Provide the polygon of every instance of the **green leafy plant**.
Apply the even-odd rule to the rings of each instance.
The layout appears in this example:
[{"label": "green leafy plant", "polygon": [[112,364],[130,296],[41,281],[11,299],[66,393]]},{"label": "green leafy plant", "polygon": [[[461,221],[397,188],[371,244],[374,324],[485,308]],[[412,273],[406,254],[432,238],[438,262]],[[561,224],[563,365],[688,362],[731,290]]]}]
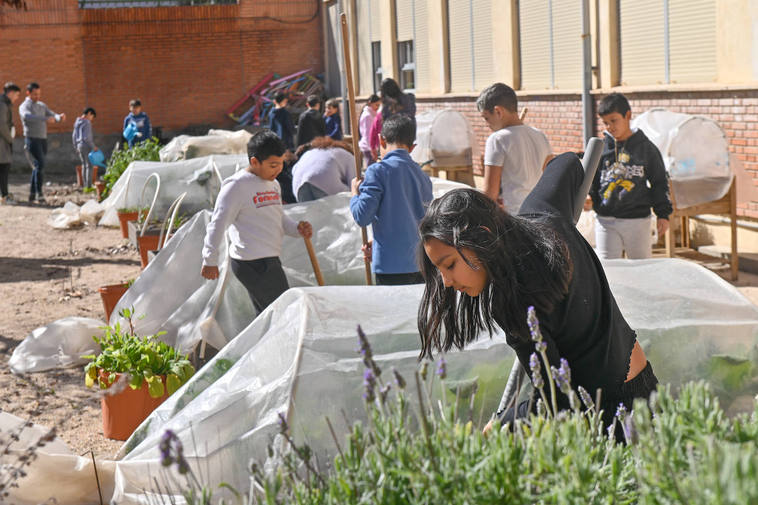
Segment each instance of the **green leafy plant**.
[{"label": "green leafy plant", "polygon": [[[87,355],[82,358],[93,360],[85,366],[85,384],[90,388],[97,382],[102,390],[107,388],[116,381],[119,374],[129,374],[129,386],[133,389],[139,389],[146,382],[150,396],[157,398],[162,397],[167,390],[169,395],[181,387],[195,372],[194,368],[186,355],[181,355],[176,349],[157,339],[163,332],[151,336],[139,337],[135,334],[132,321],[133,309],[123,309],[118,313],[127,321],[129,328],[125,332],[119,321],[112,326],[104,327],[104,336],[93,338],[102,351],[99,355]],[[165,388],[163,382],[165,376]]]},{"label": "green leafy plant", "polygon": [[106,185],[101,198],[106,198],[110,193],[114,185],[132,161],[160,161],[159,157],[160,145],[158,139],[153,137],[137,144],[130,148],[124,149],[119,149],[113,152],[108,161],[106,171],[103,177]]}]

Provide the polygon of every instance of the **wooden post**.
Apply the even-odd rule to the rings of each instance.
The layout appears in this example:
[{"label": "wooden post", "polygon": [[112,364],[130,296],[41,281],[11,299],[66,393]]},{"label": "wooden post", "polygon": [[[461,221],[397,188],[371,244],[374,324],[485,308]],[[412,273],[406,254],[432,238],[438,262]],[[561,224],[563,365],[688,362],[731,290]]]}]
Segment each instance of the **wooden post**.
[{"label": "wooden post", "polygon": [[[361,168],[362,160],[358,143],[358,119],[355,106],[355,92],[349,46],[349,33],[346,14],[344,12],[340,14],[343,47],[344,69],[347,79],[349,115],[350,119],[352,143],[355,163],[356,174],[356,178],[361,179]],[[367,286],[372,284],[371,267],[370,261],[364,255],[364,260]],[[361,227],[363,246],[368,245],[368,237],[366,227]]]}]

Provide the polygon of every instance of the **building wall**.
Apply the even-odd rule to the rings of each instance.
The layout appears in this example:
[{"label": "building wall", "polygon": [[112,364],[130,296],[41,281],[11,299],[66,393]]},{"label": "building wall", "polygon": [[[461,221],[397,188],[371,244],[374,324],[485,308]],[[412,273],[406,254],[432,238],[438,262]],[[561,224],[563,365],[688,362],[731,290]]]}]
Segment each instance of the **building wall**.
[{"label": "building wall", "polygon": [[51,162],[58,159],[55,153],[59,148],[62,165],[74,159],[68,136],[75,118],[85,106],[93,106],[99,113],[93,127],[98,135],[119,133],[131,98],[140,98],[154,126],[162,127],[167,134],[200,125],[230,128],[236,124],[226,117],[225,110],[270,71],[284,75],[308,68],[319,74],[323,69],[322,38],[319,1],[313,0],[286,1],[268,0],[240,0],[239,4],[148,8],[79,9],[77,0],[37,0],[30,3],[28,12],[0,8],[0,45],[20,49],[5,52],[0,64],[0,81],[12,80],[22,86],[33,80],[41,84],[44,100],[55,112],[66,112],[67,122],[50,126]]},{"label": "building wall", "polygon": [[[631,20],[621,29],[621,11],[647,15],[635,8],[633,0],[590,0],[590,16],[593,72],[592,95],[595,102],[612,91],[622,91],[630,100],[634,114],[655,107],[663,107],[674,111],[707,116],[719,122],[727,134],[731,149],[743,163],[755,186],[758,182],[758,43],[754,27],[758,26],[758,0],[697,0],[690,7],[706,6],[689,18],[681,14],[688,5],[680,0],[668,2],[672,19],[677,16],[680,24],[671,28],[671,50],[669,82],[644,82],[633,86],[623,85],[634,69],[626,68],[621,60],[622,32],[629,44],[640,39],[628,37]],[[392,50],[393,16],[388,6],[410,2],[423,3],[428,16],[425,28],[428,40],[423,41],[434,69],[426,83],[416,90],[419,111],[450,107],[461,111],[471,123],[476,133],[481,155],[489,130],[475,108],[475,101],[480,89],[462,93],[451,85],[450,41],[456,30],[467,29],[465,19],[448,19],[447,13],[461,11],[462,5],[485,6],[492,14],[492,26],[477,25],[476,30],[492,30],[493,81],[505,82],[516,89],[520,106],[528,108],[526,123],[545,131],[555,152],[582,151],[581,89],[566,88],[565,83],[579,82],[574,74],[581,71],[580,59],[574,62],[575,68],[568,66],[562,52],[572,47],[581,33],[566,34],[567,26],[578,26],[575,19],[566,20],[567,6],[579,7],[579,2],[553,0],[554,69],[551,78],[534,79],[537,64],[524,59],[535,53],[543,60],[550,54],[549,46],[537,47],[549,37],[538,37],[541,23],[528,21],[546,8],[547,3],[535,0],[371,0],[382,4],[380,24],[387,28],[381,40],[383,53],[382,66],[386,77],[397,77],[397,53]],[[758,219],[758,195],[739,201],[739,215]],[[711,65],[709,72],[699,72],[699,54],[685,49],[691,44],[708,46],[712,58],[701,63]],[[642,43],[635,46],[639,52],[634,56],[644,59],[646,51],[662,62],[660,45]],[[651,25],[640,24],[639,17],[636,22],[651,38],[664,36]],[[700,74],[713,76],[708,82],[682,81]],[[594,117],[594,135],[602,133],[602,124]],[[647,4],[660,8],[664,0],[646,0]],[[549,88],[551,79],[556,87],[549,89],[530,89],[529,85]],[[698,29],[688,32],[682,28],[687,23]],[[473,170],[481,174],[481,163],[478,159]],[[525,32],[533,29],[531,38]],[[360,45],[360,32],[356,37]]]}]

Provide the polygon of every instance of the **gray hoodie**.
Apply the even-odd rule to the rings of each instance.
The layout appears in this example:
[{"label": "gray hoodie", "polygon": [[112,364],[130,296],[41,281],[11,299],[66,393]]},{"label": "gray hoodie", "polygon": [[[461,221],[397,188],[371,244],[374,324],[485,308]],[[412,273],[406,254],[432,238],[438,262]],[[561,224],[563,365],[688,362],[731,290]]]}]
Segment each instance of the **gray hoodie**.
[{"label": "gray hoodie", "polygon": [[19,107],[19,114],[23,124],[23,132],[25,137],[30,138],[47,139],[47,119],[51,117],[55,117],[56,121],[60,121],[60,115],[49,109],[46,104],[41,101],[34,102],[28,96]]},{"label": "gray hoodie", "polygon": [[76,149],[78,149],[80,145],[86,145],[90,150],[94,150],[94,145],[92,128],[91,123],[88,119],[82,117],[78,117],[75,122],[72,137],[73,144]]}]

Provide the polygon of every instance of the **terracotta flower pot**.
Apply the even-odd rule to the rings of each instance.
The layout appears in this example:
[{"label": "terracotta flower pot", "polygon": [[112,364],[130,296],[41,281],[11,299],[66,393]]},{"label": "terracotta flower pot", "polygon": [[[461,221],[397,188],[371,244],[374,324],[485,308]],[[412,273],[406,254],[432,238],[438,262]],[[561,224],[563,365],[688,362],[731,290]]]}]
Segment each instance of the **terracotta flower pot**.
[{"label": "terracotta flower pot", "polygon": [[158,249],[159,235],[145,235],[143,236],[138,236],[137,240],[141,259],[141,265],[143,270],[147,266],[148,262],[148,251]]},{"label": "terracotta flower pot", "polygon": [[[118,383],[118,373],[116,381],[118,387],[123,389],[115,394],[104,394],[101,399],[101,403],[103,426],[103,433],[106,438],[125,441],[148,416],[154,410],[168,397],[167,391],[161,398],[152,398],[148,392],[148,386],[145,381],[139,389],[134,390],[126,384]],[[102,369],[99,373],[103,380],[107,379],[106,373]],[[161,377],[163,382],[165,387],[165,377]]]},{"label": "terracotta flower pot", "polygon": [[125,282],[120,284],[115,284],[102,286],[97,290],[100,292],[106,316],[106,321],[110,320],[111,313],[122,296],[128,289],[128,286]]},{"label": "terracotta flower pot", "polygon": [[129,238],[127,223],[130,221],[136,221],[138,218],[138,211],[128,212],[124,212],[118,211],[118,215],[120,228],[123,238]]}]

